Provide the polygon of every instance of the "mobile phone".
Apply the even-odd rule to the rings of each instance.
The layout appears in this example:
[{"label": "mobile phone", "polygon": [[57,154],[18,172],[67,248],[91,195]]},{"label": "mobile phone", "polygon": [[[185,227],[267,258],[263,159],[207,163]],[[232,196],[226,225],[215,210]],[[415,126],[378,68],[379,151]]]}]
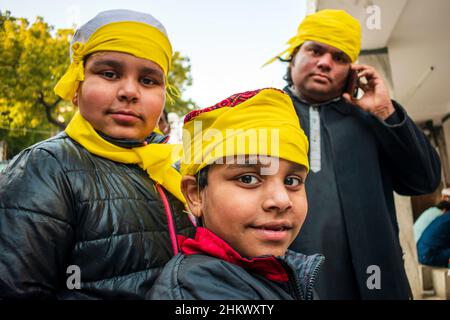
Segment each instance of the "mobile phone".
[{"label": "mobile phone", "polygon": [[347,78],[345,89],[344,91],[350,94],[350,96],[354,99],[358,98],[359,86],[359,77],[356,75],[358,74],[356,70],[350,69]]}]

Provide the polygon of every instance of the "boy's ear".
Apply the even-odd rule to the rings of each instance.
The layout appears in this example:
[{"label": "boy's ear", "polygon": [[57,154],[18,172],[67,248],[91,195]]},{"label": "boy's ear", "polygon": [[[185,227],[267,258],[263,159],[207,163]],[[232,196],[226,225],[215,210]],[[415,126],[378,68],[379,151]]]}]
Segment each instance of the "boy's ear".
[{"label": "boy's ear", "polygon": [[185,198],[191,213],[197,218],[201,218],[203,214],[202,209],[202,199],[200,193],[199,187],[197,182],[196,177],[187,175],[182,177],[181,190]]},{"label": "boy's ear", "polygon": [[75,92],[74,97],[73,95],[72,101],[73,105],[78,106],[78,92]]}]

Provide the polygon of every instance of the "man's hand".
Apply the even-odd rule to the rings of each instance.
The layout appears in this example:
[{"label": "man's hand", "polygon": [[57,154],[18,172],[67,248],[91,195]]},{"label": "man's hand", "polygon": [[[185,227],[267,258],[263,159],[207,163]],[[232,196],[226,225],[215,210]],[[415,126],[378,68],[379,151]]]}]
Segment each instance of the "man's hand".
[{"label": "man's hand", "polygon": [[[343,98],[347,100],[347,101],[372,114],[383,121],[391,115],[395,110],[389,95],[389,91],[380,75],[373,67],[366,65],[359,65],[353,64],[350,69],[356,72],[359,79],[359,87],[363,90],[364,94],[360,99],[354,98],[347,92],[343,93]],[[365,83],[360,80],[364,77],[367,81]]]}]

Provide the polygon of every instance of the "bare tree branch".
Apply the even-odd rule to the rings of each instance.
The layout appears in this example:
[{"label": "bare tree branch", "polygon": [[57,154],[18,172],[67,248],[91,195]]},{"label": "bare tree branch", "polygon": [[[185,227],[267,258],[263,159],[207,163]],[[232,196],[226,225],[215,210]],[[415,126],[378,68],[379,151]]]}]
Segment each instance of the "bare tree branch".
[{"label": "bare tree branch", "polygon": [[55,125],[59,127],[62,131],[63,130],[65,129],[67,125],[65,122],[61,122],[54,118],[53,117],[51,111],[54,110],[62,99],[59,97],[52,103],[50,104],[45,101],[44,96],[42,92],[39,92],[38,95],[37,102],[42,105],[44,106],[47,118],[50,123]]}]

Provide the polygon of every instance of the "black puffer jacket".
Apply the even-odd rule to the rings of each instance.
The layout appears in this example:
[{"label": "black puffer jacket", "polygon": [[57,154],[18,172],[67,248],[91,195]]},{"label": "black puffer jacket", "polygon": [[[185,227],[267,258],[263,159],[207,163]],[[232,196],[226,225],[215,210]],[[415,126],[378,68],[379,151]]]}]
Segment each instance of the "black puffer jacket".
[{"label": "black puffer jacket", "polygon": [[147,296],[148,299],[157,300],[294,300],[307,300],[318,299],[313,287],[324,259],[322,255],[316,254],[308,256],[288,250],[283,257],[266,256],[251,258],[245,258],[239,255],[230,245],[207,229],[199,227],[193,240],[180,237],[181,253],[174,257],[167,263],[162,272]]},{"label": "black puffer jacket", "polygon": [[[31,298],[112,298],[141,299],[148,292],[163,267],[173,255],[163,205],[152,181],[144,171],[136,165],[118,163],[93,155],[62,132],[57,136],[29,148],[19,154],[0,175],[0,297]],[[174,218],[177,233],[193,235],[193,227],[186,215],[182,213],[183,204],[166,191]],[[75,284],[74,272],[70,265],[79,266],[81,278],[81,289],[68,289],[67,283]]]}]

